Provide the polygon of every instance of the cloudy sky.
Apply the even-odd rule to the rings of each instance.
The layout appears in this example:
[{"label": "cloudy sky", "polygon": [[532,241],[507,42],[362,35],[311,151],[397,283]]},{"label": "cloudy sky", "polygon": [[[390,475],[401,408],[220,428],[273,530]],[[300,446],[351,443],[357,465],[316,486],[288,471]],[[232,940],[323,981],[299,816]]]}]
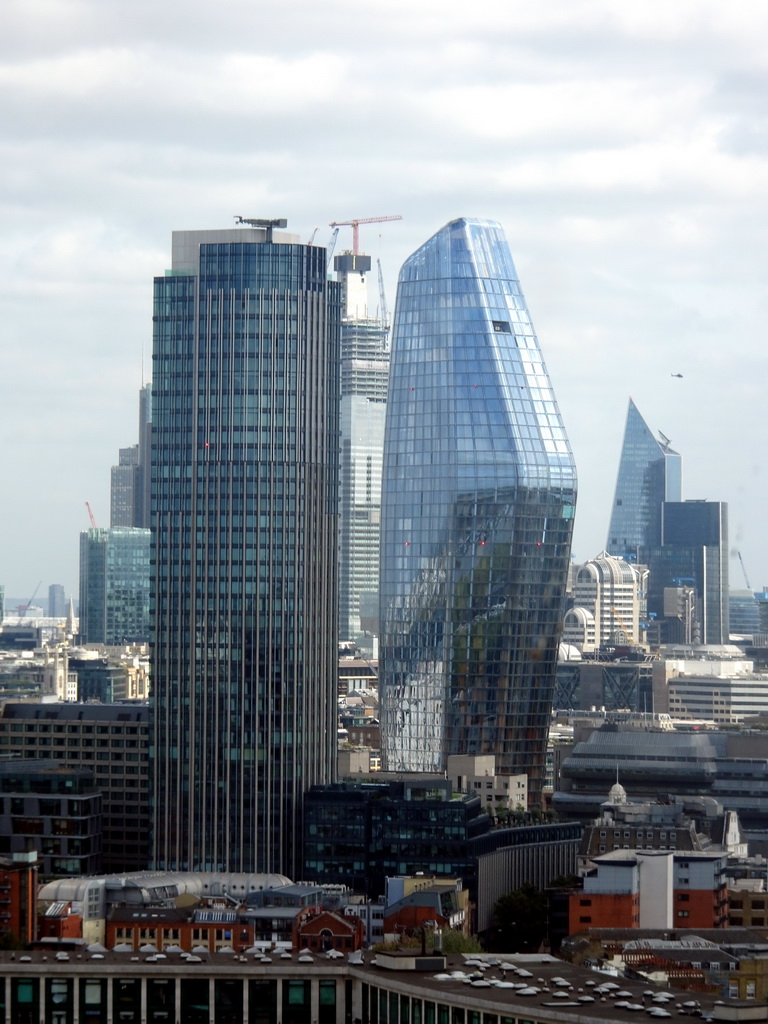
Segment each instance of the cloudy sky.
[{"label": "cloudy sky", "polygon": [[[109,525],[108,473],[119,448],[137,441],[138,387],[151,372],[151,282],[169,263],[171,230],[230,226],[234,215],[288,217],[290,230],[326,242],[333,220],[401,213],[404,221],[361,228],[362,247],[384,263],[391,305],[399,266],[432,232],[457,215],[489,216],[505,226],[575,453],[581,482],[574,551],[579,562],[599,553],[605,542],[629,395],[654,430],[662,429],[685,459],[685,496],[729,502],[732,548],[741,550],[753,588],[768,583],[766,446],[768,163],[767,111],[768,7],[743,0],[646,0],[642,5],[610,0],[258,0],[4,0],[0,41],[0,359],[3,499],[0,508],[0,583],[16,598],[58,581],[76,595],[79,531],[88,527],[86,499],[100,525]],[[732,584],[744,586],[739,563],[731,559]]]}]

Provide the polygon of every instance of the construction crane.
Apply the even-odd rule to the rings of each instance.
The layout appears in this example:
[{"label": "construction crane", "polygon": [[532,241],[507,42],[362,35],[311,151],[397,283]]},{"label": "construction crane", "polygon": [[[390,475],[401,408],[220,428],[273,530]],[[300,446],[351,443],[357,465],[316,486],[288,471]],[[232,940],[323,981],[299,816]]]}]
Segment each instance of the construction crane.
[{"label": "construction crane", "polygon": [[737,555],[740,562],[742,571],[746,584],[748,590],[752,590],[749,579],[747,575],[743,559],[740,551],[737,551]]},{"label": "construction crane", "polygon": [[330,227],[337,228],[341,226],[351,226],[353,230],[353,243],[352,250],[353,254],[359,254],[359,224],[379,223],[402,220],[404,218],[400,215],[388,215],[384,216],[352,219],[345,222],[331,222]]},{"label": "construction crane", "polygon": [[380,318],[385,327],[389,328],[389,316],[387,307],[382,266],[380,258],[377,258],[378,280],[380,299]]},{"label": "construction crane", "polygon": [[616,609],[615,607],[611,606],[611,613],[620,626],[626,637],[628,643],[634,642],[633,632],[628,628]]},{"label": "construction crane", "polygon": [[42,583],[42,580],[40,580],[34,589],[32,595],[24,606],[23,610],[20,614],[19,618],[25,617]]},{"label": "construction crane", "polygon": [[87,509],[90,522],[92,528],[97,528],[97,524],[91,507],[89,501],[85,500],[85,505]]},{"label": "construction crane", "polygon": [[332,235],[326,248],[327,263],[329,264],[335,248],[337,239],[338,237],[339,229],[337,226],[332,234]]}]

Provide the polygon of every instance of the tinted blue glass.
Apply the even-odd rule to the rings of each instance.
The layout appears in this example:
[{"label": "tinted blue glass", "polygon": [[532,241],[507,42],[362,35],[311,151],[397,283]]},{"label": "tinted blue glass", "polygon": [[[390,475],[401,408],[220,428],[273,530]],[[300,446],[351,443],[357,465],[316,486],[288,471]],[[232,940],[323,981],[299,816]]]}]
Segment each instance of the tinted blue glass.
[{"label": "tinted blue glass", "polygon": [[447,753],[495,754],[501,772],[528,772],[534,800],[540,792],[576,490],[573,459],[503,231],[494,222],[462,219],[448,224],[407,260],[400,275],[395,316],[385,442],[382,511],[382,749],[389,770],[441,770]]},{"label": "tinted blue glass", "polygon": [[637,561],[639,547],[660,544],[661,506],[664,501],[682,501],[682,457],[670,447],[666,439],[657,440],[630,399],[607,545],[608,553],[632,562]]}]

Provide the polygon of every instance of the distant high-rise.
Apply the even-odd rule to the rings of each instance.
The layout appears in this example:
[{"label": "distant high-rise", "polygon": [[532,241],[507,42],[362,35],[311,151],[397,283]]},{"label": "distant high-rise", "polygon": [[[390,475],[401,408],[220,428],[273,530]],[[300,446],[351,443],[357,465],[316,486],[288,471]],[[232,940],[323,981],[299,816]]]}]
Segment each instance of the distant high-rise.
[{"label": "distant high-rise", "polygon": [[65,593],[63,585],[59,584],[50,584],[48,594],[48,616],[58,618],[64,618],[67,614]]},{"label": "distant high-rise", "polygon": [[110,527],[132,527],[136,526],[139,467],[139,445],[119,449],[119,464],[111,467],[110,481]]},{"label": "distant high-rise", "polygon": [[92,528],[80,534],[80,634],[82,643],[116,645],[149,642],[150,530],[127,527],[112,528]]},{"label": "distant high-rise", "polygon": [[[686,590],[693,591],[693,602],[689,613],[693,621],[692,639],[696,642],[712,645],[727,644],[729,640],[729,572],[728,511],[726,503],[696,500],[666,502],[661,505],[661,544],[640,549],[641,560],[649,567],[648,610],[658,619],[674,620],[668,594],[665,609],[665,590],[680,590],[682,599]],[[660,639],[672,642],[682,642],[689,639],[684,632],[676,632],[674,622],[668,621]]]},{"label": "distant high-rise", "polygon": [[325,249],[299,243],[297,236],[273,233],[274,222],[248,222],[253,226],[226,230],[173,232],[172,270],[155,280],[152,437],[153,619],[153,863],[158,869],[298,872],[301,861],[301,806],[304,793],[315,783],[332,781],[335,766],[336,724],[340,285],[328,281]]},{"label": "distant high-rise", "polygon": [[576,476],[572,455],[506,240],[498,223],[462,218],[446,225],[407,260],[400,274],[394,324],[384,455],[382,521],[381,719],[383,756],[389,770],[441,771],[448,754],[494,754],[501,774],[528,773],[531,802],[540,800],[576,495]]},{"label": "distant high-rise", "polygon": [[341,339],[341,420],[339,584],[340,590],[339,630],[341,640],[355,640],[361,647],[373,650],[372,634],[378,635],[381,474],[389,367],[388,326],[381,318],[368,316],[366,276],[371,267],[371,257],[362,254],[344,253],[333,260],[338,278],[342,282],[343,312]]},{"label": "distant high-rise", "polygon": [[139,395],[139,443],[120,449],[118,465],[111,468],[110,504],[110,526],[115,527],[150,527],[151,418],[151,384],[142,385]]},{"label": "distant high-rise", "polygon": [[656,439],[639,412],[632,399],[630,399],[613,507],[608,533],[607,552],[630,562],[638,561],[638,548],[660,544],[661,506],[664,501],[682,502],[682,457],[670,447],[669,440],[660,434],[660,440]]}]

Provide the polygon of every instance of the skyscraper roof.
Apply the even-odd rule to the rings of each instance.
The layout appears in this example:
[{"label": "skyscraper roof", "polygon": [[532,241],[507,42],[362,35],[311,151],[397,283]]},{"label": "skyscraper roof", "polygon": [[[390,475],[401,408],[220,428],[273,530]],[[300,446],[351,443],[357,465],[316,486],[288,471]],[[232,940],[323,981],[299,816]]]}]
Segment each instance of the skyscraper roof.
[{"label": "skyscraper roof", "polygon": [[665,501],[682,501],[682,458],[670,445],[669,439],[659,432],[659,440],[655,437],[630,397],[615,494],[608,534],[607,549],[610,554],[632,561],[637,561],[638,549],[660,543],[660,526],[661,504]]}]

